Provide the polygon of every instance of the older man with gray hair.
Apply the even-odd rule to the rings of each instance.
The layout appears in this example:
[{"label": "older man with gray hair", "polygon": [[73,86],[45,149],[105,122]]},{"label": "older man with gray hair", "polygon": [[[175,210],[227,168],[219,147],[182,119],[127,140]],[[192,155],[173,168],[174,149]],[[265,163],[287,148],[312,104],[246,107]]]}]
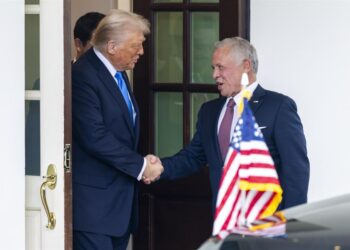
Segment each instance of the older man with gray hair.
[{"label": "older man with gray hair", "polygon": [[149,22],[140,15],[120,10],[113,10],[100,21],[92,39],[93,47],[84,54],[72,67],[72,102],[73,136],[73,246],[75,250],[95,249],[108,250],[122,250],[126,249],[130,234],[136,229],[138,208],[138,182],[143,179],[153,181],[157,179],[164,169],[161,164],[152,162],[136,152],[138,143],[140,126],[139,117],[139,109],[132,93],[127,75],[124,71],[133,69],[139,58],[143,53],[143,44],[145,37],[150,31]]},{"label": "older man with gray hair", "polygon": [[220,180],[225,158],[234,129],[238,119],[238,104],[242,98],[241,85],[242,74],[247,73],[249,83],[247,89],[253,94],[249,103],[257,122],[260,126],[265,140],[275,164],[276,168],[283,191],[283,199],[278,209],[286,208],[307,202],[307,195],[309,179],[309,161],[307,155],[306,142],[301,121],[298,115],[295,102],[290,98],[282,94],[264,89],[257,81],[258,59],[256,51],[252,44],[240,37],[234,37],[225,39],[216,43],[212,58],[213,77],[221,96],[216,99],[203,104],[198,114],[197,129],[193,138],[189,145],[173,156],[162,159],[164,170],[161,179],[174,179],[186,176],[197,171],[203,166],[208,166],[212,193],[212,207],[214,213]]}]

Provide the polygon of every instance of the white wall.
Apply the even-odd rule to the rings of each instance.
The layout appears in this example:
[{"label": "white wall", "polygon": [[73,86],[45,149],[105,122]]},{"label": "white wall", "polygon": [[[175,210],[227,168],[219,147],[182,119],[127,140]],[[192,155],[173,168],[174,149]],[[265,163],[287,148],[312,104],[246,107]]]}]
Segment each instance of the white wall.
[{"label": "white wall", "polygon": [[264,87],[289,95],[296,101],[305,131],[311,165],[311,176],[309,190],[309,201],[318,200],[341,194],[350,192],[350,164],[348,159],[350,136],[350,101],[349,94],[350,90],[348,73],[350,69],[349,59],[350,55],[350,1],[344,0],[251,0],[251,41],[257,50],[260,62],[258,78]]},{"label": "white wall", "polygon": [[2,37],[0,40],[1,55],[0,66],[1,77],[0,84],[0,115],[1,119],[0,126],[0,166],[1,170],[0,179],[0,195],[1,199],[0,206],[0,249],[15,250],[24,249],[25,237],[24,196],[25,192],[24,163],[24,0],[0,0],[0,18]]}]

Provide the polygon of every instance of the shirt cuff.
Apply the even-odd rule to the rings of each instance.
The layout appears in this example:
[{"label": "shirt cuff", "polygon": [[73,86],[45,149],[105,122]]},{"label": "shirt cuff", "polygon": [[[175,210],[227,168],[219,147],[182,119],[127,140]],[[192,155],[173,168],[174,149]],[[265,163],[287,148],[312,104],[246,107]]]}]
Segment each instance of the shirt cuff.
[{"label": "shirt cuff", "polygon": [[144,162],[141,170],[137,178],[138,182],[139,181],[141,180],[147,164],[147,160],[148,159],[144,158]]}]

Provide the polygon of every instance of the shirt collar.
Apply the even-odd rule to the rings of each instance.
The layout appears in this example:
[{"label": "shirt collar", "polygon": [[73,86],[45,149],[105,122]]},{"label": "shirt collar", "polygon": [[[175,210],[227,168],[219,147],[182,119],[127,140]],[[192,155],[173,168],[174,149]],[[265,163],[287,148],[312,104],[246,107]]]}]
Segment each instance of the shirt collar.
[{"label": "shirt collar", "polygon": [[108,70],[113,77],[114,77],[117,72],[117,71],[107,58],[98,50],[94,47],[93,48],[93,49],[96,55],[102,62]]},{"label": "shirt collar", "polygon": [[[247,89],[252,95],[253,93],[257,87],[258,86],[258,82],[256,81],[246,87],[246,91]],[[233,97],[234,100],[236,104],[239,104],[241,100],[242,96],[242,92],[241,90],[238,94]],[[227,101],[231,98],[230,96],[228,99],[227,97]]]}]

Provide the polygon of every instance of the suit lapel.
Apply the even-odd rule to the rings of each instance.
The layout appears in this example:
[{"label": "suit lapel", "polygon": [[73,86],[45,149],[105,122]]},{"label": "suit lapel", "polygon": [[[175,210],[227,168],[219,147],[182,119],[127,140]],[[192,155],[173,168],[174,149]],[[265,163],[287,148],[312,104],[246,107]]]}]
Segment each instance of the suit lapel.
[{"label": "suit lapel", "polygon": [[[135,136],[135,130],[129,115],[129,111],[127,106],[122,95],[122,94],[113,77],[104,65],[99,59],[94,52],[92,48],[87,52],[86,52],[92,64],[94,65],[98,72],[98,77],[99,77],[101,81],[108,90],[112,97],[116,102],[118,104],[122,111],[124,119],[127,124],[130,131],[133,136]],[[124,79],[125,79],[128,86],[129,91],[131,97],[132,95],[130,91],[129,83],[127,78],[126,76],[126,79],[124,74]],[[134,101],[133,99],[133,103],[134,105]]]},{"label": "suit lapel", "polygon": [[264,89],[259,85],[258,85],[253,94],[253,95],[249,101],[250,106],[253,113],[254,115],[263,102],[264,99],[262,98],[264,97],[266,93],[265,89]]}]

